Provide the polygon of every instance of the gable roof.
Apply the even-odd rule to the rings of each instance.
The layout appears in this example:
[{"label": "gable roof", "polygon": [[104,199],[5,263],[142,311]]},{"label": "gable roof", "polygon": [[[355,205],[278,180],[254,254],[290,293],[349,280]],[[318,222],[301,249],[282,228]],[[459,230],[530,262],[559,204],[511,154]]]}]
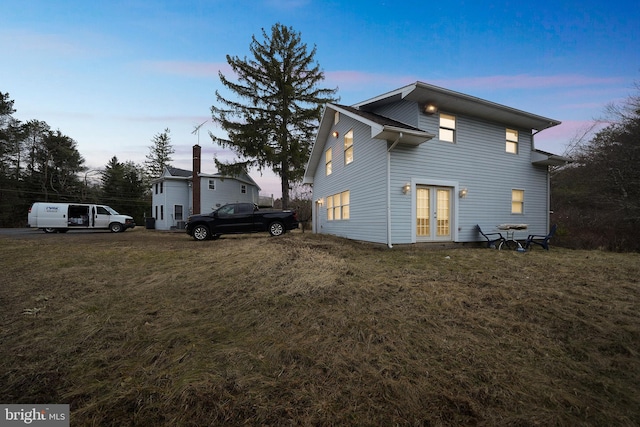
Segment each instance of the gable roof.
[{"label": "gable roof", "polygon": [[192,171],[182,169],[169,166],[167,166],[166,169],[170,176],[179,177],[191,177],[192,175]]},{"label": "gable roof", "polygon": [[371,138],[376,139],[390,141],[395,141],[401,144],[415,146],[419,145],[435,137],[434,135],[412,126],[369,111],[360,110],[353,107],[330,103],[327,104],[312,148],[303,179],[303,183],[313,183],[313,172],[321,160],[324,149],[324,145],[317,142],[326,140],[333,125],[333,118],[329,116],[329,111],[338,112],[367,125],[371,128]]},{"label": "gable roof", "polygon": [[534,114],[465,94],[422,82],[417,82],[378,96],[354,105],[356,109],[368,111],[376,109],[380,106],[404,100],[416,102],[422,105],[430,104],[434,105],[441,111],[449,111],[468,115],[491,121],[528,129],[534,129],[540,131],[561,124],[559,121]]},{"label": "gable roof", "polygon": [[[165,166],[165,170],[161,176],[152,180],[151,184],[168,179],[190,181],[193,177],[193,171],[182,169],[169,166]],[[230,176],[217,173],[213,174],[199,173],[198,177],[205,178],[217,178],[222,180],[227,179],[234,179],[237,181],[254,186],[260,191],[260,187],[246,171],[237,176]]]}]

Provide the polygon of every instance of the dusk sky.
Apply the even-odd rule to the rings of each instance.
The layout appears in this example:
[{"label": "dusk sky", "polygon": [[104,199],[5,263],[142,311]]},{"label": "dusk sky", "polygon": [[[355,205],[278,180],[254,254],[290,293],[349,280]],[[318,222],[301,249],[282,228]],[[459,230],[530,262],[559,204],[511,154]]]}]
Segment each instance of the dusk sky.
[{"label": "dusk sky", "polygon": [[[317,47],[316,60],[325,73],[324,87],[339,88],[340,103],[350,105],[418,81],[433,84],[564,122],[559,126],[536,135],[536,148],[562,155],[568,143],[595,119],[601,117],[607,104],[621,101],[638,92],[633,86],[640,81],[640,2],[539,0],[535,2],[503,1],[250,0],[154,1],[143,0],[77,1],[51,0],[3,0],[0,6],[0,91],[9,93],[20,121],[41,120],[77,141],[77,147],[90,169],[102,169],[111,157],[143,164],[154,136],[168,127],[175,151],[173,166],[191,170],[191,148],[198,140],[191,131],[204,121],[198,138],[203,150],[203,172],[215,172],[213,157],[232,161],[233,154],[214,145],[207,133],[224,136],[223,131],[211,122],[210,107],[215,103],[215,90],[223,90],[217,70],[232,78],[225,55],[248,57],[252,34],[262,41],[262,27],[269,33],[275,22],[294,28],[310,48]],[[250,171],[264,193],[280,196],[279,177]]]}]

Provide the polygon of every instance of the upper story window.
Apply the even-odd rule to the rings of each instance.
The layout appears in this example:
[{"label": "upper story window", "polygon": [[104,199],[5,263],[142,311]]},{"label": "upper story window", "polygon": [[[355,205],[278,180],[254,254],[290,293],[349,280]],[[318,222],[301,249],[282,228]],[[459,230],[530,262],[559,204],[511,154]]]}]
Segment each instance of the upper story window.
[{"label": "upper story window", "polygon": [[444,141],[455,143],[456,118],[455,116],[441,113],[440,115],[439,132],[439,140]]},{"label": "upper story window", "polygon": [[334,124],[338,124],[340,119],[340,113],[336,111],[334,114]]},{"label": "upper story window", "polygon": [[509,153],[517,154],[518,152],[518,130],[506,129],[506,152]]},{"label": "upper story window", "polygon": [[516,189],[512,189],[512,200],[511,205],[512,203],[511,214],[524,214],[524,190]]},{"label": "upper story window", "polygon": [[243,184],[242,186],[241,184],[241,192],[242,194],[246,194],[247,192],[247,186]]},{"label": "upper story window", "polygon": [[213,179],[209,179],[208,182],[208,189],[211,190],[215,190],[215,180]]},{"label": "upper story window", "polygon": [[349,164],[354,161],[353,160],[353,130],[350,130],[345,134],[344,139],[344,148],[345,160],[345,164]]},{"label": "upper story window", "polygon": [[330,147],[325,153],[325,168],[326,174],[327,176],[331,174],[332,172],[332,150]]}]

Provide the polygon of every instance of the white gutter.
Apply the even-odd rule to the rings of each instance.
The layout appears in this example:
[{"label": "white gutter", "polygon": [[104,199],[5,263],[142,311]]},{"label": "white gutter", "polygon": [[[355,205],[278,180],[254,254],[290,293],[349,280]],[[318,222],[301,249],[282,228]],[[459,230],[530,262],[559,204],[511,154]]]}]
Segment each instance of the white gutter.
[{"label": "white gutter", "polygon": [[387,245],[390,249],[394,247],[391,242],[392,237],[391,228],[391,152],[395,147],[399,143],[403,136],[403,132],[400,132],[397,138],[387,150]]}]

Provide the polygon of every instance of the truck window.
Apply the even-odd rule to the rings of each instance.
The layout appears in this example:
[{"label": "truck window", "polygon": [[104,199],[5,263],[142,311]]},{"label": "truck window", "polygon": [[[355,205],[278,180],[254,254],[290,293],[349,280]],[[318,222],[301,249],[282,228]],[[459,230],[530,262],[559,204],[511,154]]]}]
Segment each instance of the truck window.
[{"label": "truck window", "polygon": [[253,213],[253,204],[244,203],[239,205],[238,204],[238,209],[236,209],[236,213],[239,214],[249,214]]}]

